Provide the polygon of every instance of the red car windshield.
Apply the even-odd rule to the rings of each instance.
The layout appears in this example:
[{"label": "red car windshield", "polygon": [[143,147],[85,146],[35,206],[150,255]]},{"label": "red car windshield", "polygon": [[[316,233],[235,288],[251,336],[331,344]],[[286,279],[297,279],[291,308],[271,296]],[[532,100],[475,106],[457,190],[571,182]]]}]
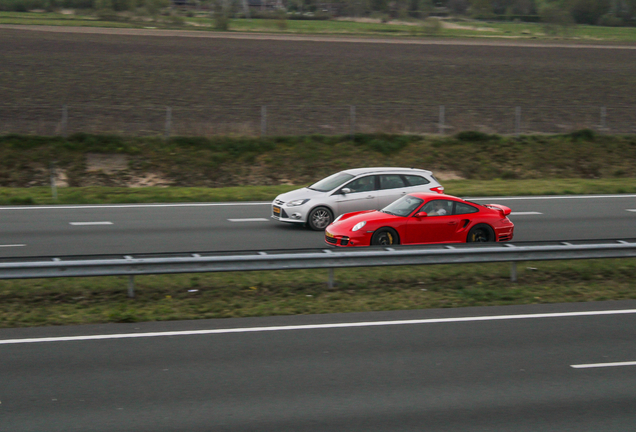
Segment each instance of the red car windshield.
[{"label": "red car windshield", "polygon": [[405,195],[407,196],[402,197],[381,210],[381,212],[397,216],[406,217],[410,215],[414,211],[424,202],[422,199],[418,198],[409,195]]}]

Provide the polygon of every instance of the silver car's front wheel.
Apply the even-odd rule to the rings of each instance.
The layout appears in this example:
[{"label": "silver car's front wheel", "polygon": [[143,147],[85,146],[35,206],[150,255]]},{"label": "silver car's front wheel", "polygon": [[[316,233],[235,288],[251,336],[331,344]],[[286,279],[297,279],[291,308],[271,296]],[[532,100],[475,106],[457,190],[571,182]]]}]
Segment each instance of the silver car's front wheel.
[{"label": "silver car's front wheel", "polygon": [[330,210],[324,207],[317,207],[309,213],[307,222],[309,227],[313,230],[324,230],[333,220],[333,216]]}]

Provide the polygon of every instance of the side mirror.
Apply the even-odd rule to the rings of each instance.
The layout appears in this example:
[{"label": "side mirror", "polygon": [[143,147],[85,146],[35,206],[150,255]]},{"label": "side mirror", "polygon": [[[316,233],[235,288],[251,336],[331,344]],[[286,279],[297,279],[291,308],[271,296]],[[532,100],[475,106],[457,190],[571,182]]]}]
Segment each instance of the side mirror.
[{"label": "side mirror", "polygon": [[422,211],[423,212],[419,212],[414,215],[414,217],[419,218],[427,217],[428,215],[427,213]]},{"label": "side mirror", "polygon": [[342,190],[341,188],[341,193],[343,194],[347,194],[351,193],[351,189],[347,188],[343,188]]}]

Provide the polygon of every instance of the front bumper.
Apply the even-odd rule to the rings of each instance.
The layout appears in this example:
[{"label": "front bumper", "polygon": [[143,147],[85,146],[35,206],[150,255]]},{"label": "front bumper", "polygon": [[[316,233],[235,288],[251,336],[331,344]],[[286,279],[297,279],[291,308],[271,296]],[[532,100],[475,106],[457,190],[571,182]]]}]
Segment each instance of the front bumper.
[{"label": "front bumper", "polygon": [[343,247],[351,247],[370,246],[370,239],[371,233],[369,236],[363,235],[362,236],[358,235],[347,235],[333,234],[328,231],[325,231],[325,243],[330,246]]},{"label": "front bumper", "polygon": [[281,222],[298,223],[306,223],[306,212],[302,211],[304,206],[290,207],[286,207],[283,205],[272,204],[271,209],[271,218]]}]

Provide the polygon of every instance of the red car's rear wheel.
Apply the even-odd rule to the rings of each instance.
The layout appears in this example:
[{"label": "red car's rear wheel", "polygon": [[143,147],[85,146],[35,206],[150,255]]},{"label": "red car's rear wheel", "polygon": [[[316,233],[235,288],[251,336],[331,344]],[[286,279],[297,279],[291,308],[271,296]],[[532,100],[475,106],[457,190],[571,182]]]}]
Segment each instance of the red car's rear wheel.
[{"label": "red car's rear wheel", "polygon": [[495,238],[493,230],[488,225],[480,224],[482,225],[477,225],[472,228],[469,232],[467,238],[467,242],[494,242]]}]

